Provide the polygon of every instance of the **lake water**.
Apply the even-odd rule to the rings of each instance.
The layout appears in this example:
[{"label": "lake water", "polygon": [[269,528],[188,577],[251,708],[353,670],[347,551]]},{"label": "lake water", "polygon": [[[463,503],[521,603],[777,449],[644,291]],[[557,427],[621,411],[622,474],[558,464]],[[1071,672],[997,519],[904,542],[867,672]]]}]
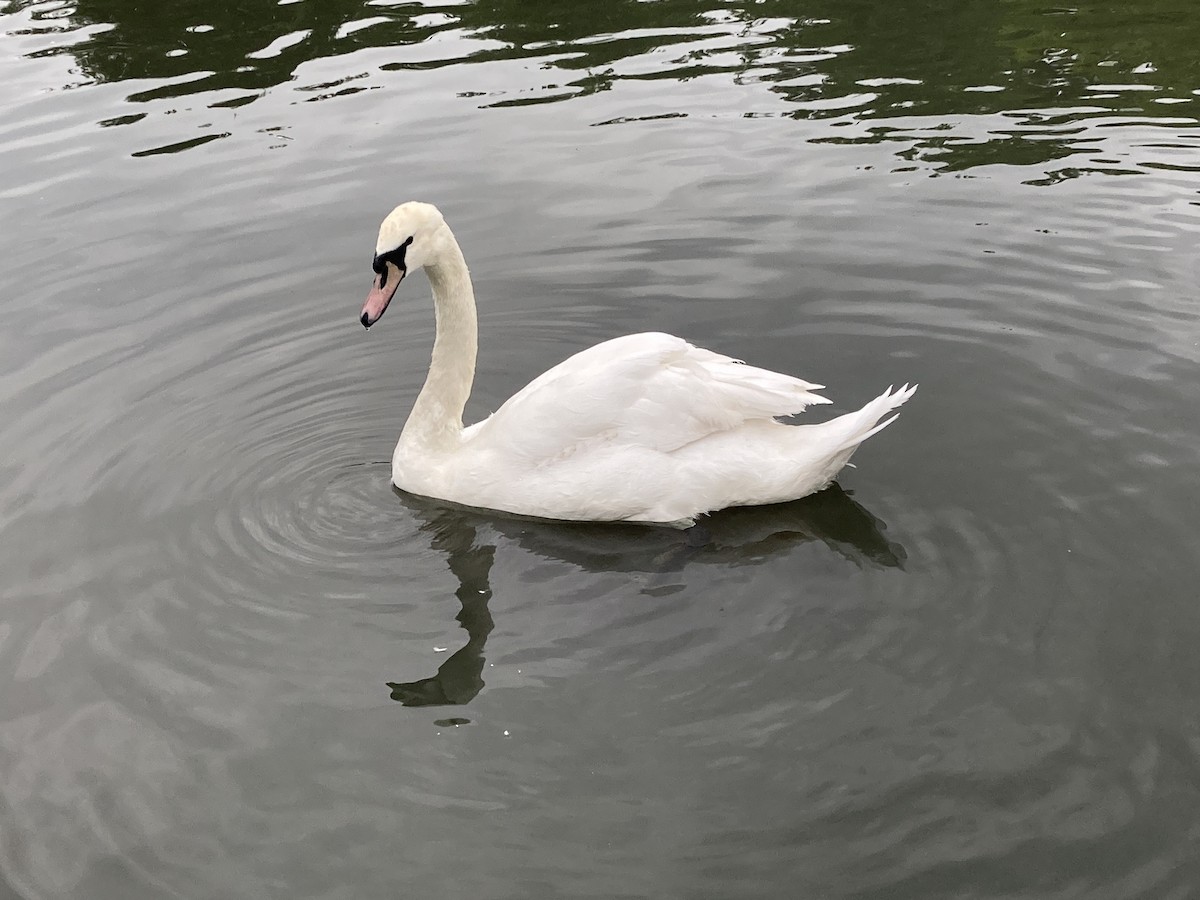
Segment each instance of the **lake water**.
[{"label": "lake water", "polygon": [[[0,895],[25,900],[179,898],[1188,898],[1200,894],[1200,597],[1196,529],[1200,473],[1200,128],[1200,19],[1184,0],[1065,6],[1045,0],[458,3],[76,1],[0,3]],[[533,376],[575,351],[617,334],[654,329],[830,386],[817,418],[854,409],[892,383],[922,383],[895,426],[869,441],[830,491],[790,505],[715,514],[701,531],[558,525],[464,512],[394,493],[387,461],[427,364],[433,324],[424,277],[407,281],[384,320],[367,334],[358,323],[379,219],[410,198],[436,201],[461,240],[480,296],[481,358],[468,420],[483,417]]]}]

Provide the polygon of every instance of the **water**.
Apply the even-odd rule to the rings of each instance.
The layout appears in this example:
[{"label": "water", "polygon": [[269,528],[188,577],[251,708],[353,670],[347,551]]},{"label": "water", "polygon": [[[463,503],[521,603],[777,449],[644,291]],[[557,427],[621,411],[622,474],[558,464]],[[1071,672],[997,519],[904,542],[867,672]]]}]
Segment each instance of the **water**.
[{"label": "water", "polygon": [[[9,2],[0,16],[0,314],[0,896],[31,898],[712,897],[1190,897],[1200,891],[1200,663],[1195,529],[1197,449],[1200,27],[1183,0],[1067,7],[1029,0],[955,3],[351,3],[142,4]],[[387,459],[424,372],[433,327],[423,278],[411,280],[369,335],[357,323],[379,219],[409,197],[437,201],[462,241],[481,299],[481,375],[467,412],[473,421],[566,354],[625,331],[657,330],[829,385],[835,415],[904,380],[923,384],[897,424],[868,443],[834,490],[792,505],[714,515],[702,533],[547,524],[462,512],[392,492]]]}]

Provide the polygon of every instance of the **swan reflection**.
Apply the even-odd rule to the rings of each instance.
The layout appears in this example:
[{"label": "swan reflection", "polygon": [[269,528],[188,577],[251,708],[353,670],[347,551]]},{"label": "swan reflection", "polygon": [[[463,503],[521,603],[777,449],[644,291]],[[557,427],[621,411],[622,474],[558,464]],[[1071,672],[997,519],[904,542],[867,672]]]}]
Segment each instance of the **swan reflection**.
[{"label": "swan reflection", "polygon": [[455,618],[467,632],[468,641],[440,666],[436,675],[413,682],[387,684],[392,690],[392,698],[407,706],[462,705],[474,698],[483,686],[481,675],[484,664],[483,646],[494,625],[488,606],[491,593],[489,578],[495,551],[495,545],[477,545],[477,525],[455,510],[445,508],[438,510],[431,505],[428,509],[413,508],[424,521],[419,530],[432,535],[431,547],[445,554],[449,568],[459,584],[455,594],[462,607]]},{"label": "swan reflection", "polygon": [[864,568],[902,568],[906,556],[902,547],[885,536],[886,526],[836,484],[818,494],[785,504],[727,509],[705,518],[702,523],[684,531],[633,525],[556,523],[499,516],[461,508],[395,491],[401,503],[421,522],[420,531],[430,536],[431,547],[443,554],[459,585],[455,593],[461,607],[455,618],[467,633],[467,642],[440,665],[435,675],[412,682],[388,683],[392,698],[406,706],[465,705],[483,688],[484,646],[494,624],[488,605],[491,595],[490,574],[499,537],[547,560],[563,561],[591,572],[678,572],[689,566],[713,563],[728,566],[756,565],[785,550],[810,541],[820,541],[844,559]]}]

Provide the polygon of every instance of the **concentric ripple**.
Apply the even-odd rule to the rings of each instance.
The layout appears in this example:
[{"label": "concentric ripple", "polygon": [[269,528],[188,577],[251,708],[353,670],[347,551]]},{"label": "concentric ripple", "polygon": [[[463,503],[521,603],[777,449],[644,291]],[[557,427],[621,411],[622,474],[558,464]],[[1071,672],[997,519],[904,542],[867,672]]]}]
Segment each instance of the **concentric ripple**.
[{"label": "concentric ripple", "polygon": [[[0,887],[24,898],[582,896],[1186,897],[1195,884],[1200,613],[1195,600],[1195,498],[1200,493],[1197,130],[1194,15],[1178,0],[1154,8],[948,3],[926,16],[898,5],[760,3],[496,4],[323,2],[177,6],[20,0],[0,12],[0,236]],[[482,340],[470,422],[570,353],[623,332],[664,329],[756,364],[828,384],[835,416],[906,380],[921,386],[895,425],[866,443],[833,491],[795,504],[723,512],[692,532],[562,525],[459,510],[395,493],[387,461],[424,374],[433,335],[427,283],[415,273],[370,333],[356,324],[379,219],[409,197],[438,202],[466,251],[478,294]]]}]

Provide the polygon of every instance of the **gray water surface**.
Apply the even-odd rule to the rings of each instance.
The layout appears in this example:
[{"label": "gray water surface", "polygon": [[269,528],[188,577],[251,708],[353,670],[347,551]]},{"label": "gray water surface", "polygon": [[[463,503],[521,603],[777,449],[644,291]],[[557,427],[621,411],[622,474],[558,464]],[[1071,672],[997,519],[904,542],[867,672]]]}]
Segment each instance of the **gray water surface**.
[{"label": "gray water surface", "polygon": [[[1197,588],[1200,166],[1198,19],[1183,0],[1065,7],[1042,2],[449,3],[80,1],[0,3],[0,893],[27,900],[177,898],[1185,898],[1200,895],[1200,592]],[[369,334],[357,324],[379,219],[412,197],[438,203],[464,246],[480,302],[481,352],[471,422],[565,355],[624,332],[662,329],[745,360],[830,385],[819,418],[856,408],[892,383],[922,383],[898,422],[866,444],[834,489],[793,504],[712,515],[701,532],[548,524],[456,510],[393,492],[387,460],[427,366],[433,324],[426,281],[413,277]]]}]

